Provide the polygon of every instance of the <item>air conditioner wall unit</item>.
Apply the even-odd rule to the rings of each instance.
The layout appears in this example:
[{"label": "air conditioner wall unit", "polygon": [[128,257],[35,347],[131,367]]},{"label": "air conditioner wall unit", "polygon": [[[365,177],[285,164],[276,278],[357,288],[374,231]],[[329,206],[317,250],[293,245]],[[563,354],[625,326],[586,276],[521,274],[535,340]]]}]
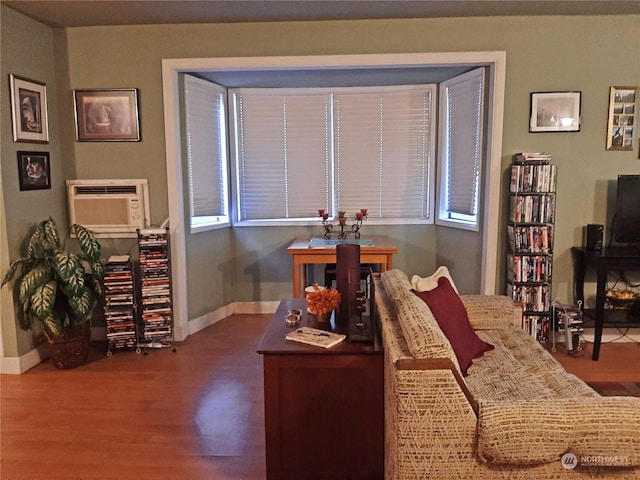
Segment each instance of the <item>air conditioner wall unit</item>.
[{"label": "air conditioner wall unit", "polygon": [[67,180],[67,185],[69,220],[70,225],[79,224],[93,231],[98,238],[132,238],[137,236],[137,229],[149,228],[150,222],[148,187],[148,181],[143,179],[86,180]]}]

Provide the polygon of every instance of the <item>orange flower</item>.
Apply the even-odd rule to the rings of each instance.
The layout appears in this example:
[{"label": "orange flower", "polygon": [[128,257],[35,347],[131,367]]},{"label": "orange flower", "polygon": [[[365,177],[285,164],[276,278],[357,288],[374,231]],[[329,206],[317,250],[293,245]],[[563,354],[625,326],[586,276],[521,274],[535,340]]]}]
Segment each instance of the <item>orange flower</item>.
[{"label": "orange flower", "polygon": [[314,315],[318,315],[330,312],[339,306],[341,299],[341,294],[337,290],[329,288],[319,287],[317,283],[313,285],[314,291],[307,293],[307,306],[309,311]]}]

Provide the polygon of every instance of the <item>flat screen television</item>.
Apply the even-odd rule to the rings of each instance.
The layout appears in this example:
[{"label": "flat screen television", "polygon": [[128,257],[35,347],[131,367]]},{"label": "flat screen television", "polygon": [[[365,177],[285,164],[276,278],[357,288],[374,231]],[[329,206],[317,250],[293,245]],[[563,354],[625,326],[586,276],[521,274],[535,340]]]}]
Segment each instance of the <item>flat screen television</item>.
[{"label": "flat screen television", "polygon": [[613,243],[620,245],[640,245],[640,175],[619,175],[617,183],[617,195],[615,215],[613,223]]}]

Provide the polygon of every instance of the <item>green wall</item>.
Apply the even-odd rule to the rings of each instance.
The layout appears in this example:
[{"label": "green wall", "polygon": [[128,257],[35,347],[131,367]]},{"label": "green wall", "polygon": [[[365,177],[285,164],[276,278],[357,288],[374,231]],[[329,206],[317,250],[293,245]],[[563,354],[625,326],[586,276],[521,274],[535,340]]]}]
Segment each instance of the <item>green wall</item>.
[{"label": "green wall", "polygon": [[[16,259],[21,253],[22,242],[34,224],[51,216],[58,223],[61,233],[67,230],[67,217],[64,190],[63,159],[60,154],[60,145],[58,125],[58,104],[56,94],[56,71],[53,45],[53,30],[3,6],[1,12],[0,78],[1,104],[0,135],[2,140],[0,149],[4,202],[4,211],[0,212],[7,226],[7,240],[5,246],[0,239],[0,246],[10,259]],[[13,142],[11,118],[9,74],[43,82],[46,86],[49,121],[49,144]],[[51,189],[27,191],[19,191],[17,151],[45,151],[50,153]],[[5,286],[2,293],[2,338],[5,356],[18,356],[31,349],[32,342],[30,333],[19,330],[16,324],[9,289]],[[3,258],[0,273],[4,276],[6,265]]]},{"label": "green wall", "polygon": [[[51,84],[49,101],[52,141],[47,147],[61,172],[55,173],[53,190],[35,194],[16,191],[15,152],[19,147],[3,141],[2,156],[4,191],[7,216],[10,258],[14,257],[24,231],[41,217],[43,204],[57,216],[64,217],[63,178],[149,178],[153,224],[160,224],[168,215],[161,71],[161,59],[170,58],[479,51],[506,50],[507,60],[502,166],[505,173],[515,151],[549,151],[559,169],[557,219],[554,272],[554,297],[563,302],[571,301],[572,268],[569,247],[581,244],[581,228],[588,223],[610,224],[606,204],[611,202],[611,185],[619,173],[640,173],[637,143],[634,152],[606,152],[605,145],[609,86],[614,85],[640,85],[640,16],[518,17],[267,23],[246,24],[94,27],[49,29],[2,6],[2,77],[14,72]],[[189,318],[195,318],[235,300],[248,301],[273,300],[290,295],[291,263],[285,248],[293,236],[310,234],[310,228],[273,227],[224,229],[186,237]],[[142,143],[79,143],[74,140],[72,90],[78,88],[139,88]],[[394,265],[410,273],[428,274],[438,263],[455,263],[455,273],[468,291],[479,288],[477,268],[478,252],[466,248],[466,234],[426,227],[373,227],[368,232],[391,235],[401,248]],[[532,91],[582,90],[582,127],[579,133],[528,133],[529,97]],[[7,109],[3,108],[2,135],[5,140],[10,132]],[[126,242],[112,242],[106,250],[122,251],[132,247]],[[500,242],[500,271],[504,271],[505,241]],[[3,84],[3,107],[7,99],[6,80]],[[504,220],[497,228],[505,232]],[[507,215],[502,201],[502,219]],[[496,286],[502,292],[502,277]],[[3,328],[12,321],[3,318]]]}]

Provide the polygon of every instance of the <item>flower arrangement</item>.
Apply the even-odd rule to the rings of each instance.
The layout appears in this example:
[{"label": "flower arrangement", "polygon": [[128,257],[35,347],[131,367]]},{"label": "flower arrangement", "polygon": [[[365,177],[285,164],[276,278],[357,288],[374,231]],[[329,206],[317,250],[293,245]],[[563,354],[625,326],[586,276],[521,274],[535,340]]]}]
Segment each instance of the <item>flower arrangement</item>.
[{"label": "flower arrangement", "polygon": [[316,282],[313,286],[313,291],[307,293],[307,306],[310,313],[314,315],[319,315],[329,313],[338,307],[341,301],[341,294],[337,290],[326,287],[320,287]]}]

